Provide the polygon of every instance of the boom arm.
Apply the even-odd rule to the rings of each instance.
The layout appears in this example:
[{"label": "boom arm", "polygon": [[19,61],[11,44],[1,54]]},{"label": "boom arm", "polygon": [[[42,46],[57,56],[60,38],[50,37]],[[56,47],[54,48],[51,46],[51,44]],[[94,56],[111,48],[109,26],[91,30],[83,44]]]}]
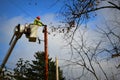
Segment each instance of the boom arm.
[{"label": "boom arm", "polygon": [[[5,57],[1,66],[1,70],[3,69],[11,53],[14,47],[18,40],[17,36],[12,43]],[[0,71],[0,72],[1,72],[2,71]]]},{"label": "boom arm", "polygon": [[24,33],[19,31],[20,25],[17,26],[16,26],[14,34],[9,44],[10,44],[10,47],[1,65],[0,70],[0,75],[2,72],[3,68],[4,68],[6,63],[8,59],[11,54],[12,51],[18,40],[22,35]]},{"label": "boom arm", "polygon": [[11,53],[14,48],[14,47],[16,44],[18,40],[19,39],[20,39],[23,34],[23,33],[27,35],[26,36],[29,40],[29,42],[36,42],[37,35],[37,31],[39,27],[40,26],[34,25],[29,25],[27,26],[18,24],[15,28],[13,37],[12,38],[9,44],[10,46],[10,47],[1,65],[0,70],[0,76],[2,72],[2,71],[5,66],[6,63],[8,59],[11,54]]}]

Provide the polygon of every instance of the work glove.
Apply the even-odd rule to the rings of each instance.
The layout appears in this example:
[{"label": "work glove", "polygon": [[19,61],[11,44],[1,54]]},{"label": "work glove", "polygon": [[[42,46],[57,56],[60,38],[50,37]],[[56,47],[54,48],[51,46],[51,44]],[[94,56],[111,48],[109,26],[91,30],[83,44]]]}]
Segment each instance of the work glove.
[{"label": "work glove", "polygon": [[48,26],[44,24],[43,24],[43,26]]}]

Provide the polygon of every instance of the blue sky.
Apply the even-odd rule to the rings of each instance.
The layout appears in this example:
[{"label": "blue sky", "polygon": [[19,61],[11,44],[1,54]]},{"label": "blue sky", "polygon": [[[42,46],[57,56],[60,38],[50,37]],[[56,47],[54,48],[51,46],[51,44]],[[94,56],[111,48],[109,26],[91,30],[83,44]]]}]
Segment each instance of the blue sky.
[{"label": "blue sky", "polygon": [[[1,26],[0,33],[0,64],[6,54],[6,53],[9,48],[9,42],[13,34],[14,27],[19,23],[22,24],[29,23],[33,22],[34,18],[39,15],[40,17],[41,15],[41,19],[46,25],[47,23],[48,27],[51,22],[55,25],[58,24],[56,17],[56,15],[59,11],[62,5],[63,5],[62,2],[63,1],[56,3],[57,0],[23,0],[0,0],[1,5],[0,6],[0,28]],[[7,64],[11,63],[11,61],[14,65],[16,61],[21,57],[27,59],[33,59],[33,56],[36,51],[43,51],[44,49],[43,44],[39,45],[38,43],[29,43],[25,36],[22,36],[22,37],[18,42],[13,51],[11,56],[10,57]],[[64,43],[61,37],[59,36],[57,37],[49,36],[49,53],[50,57],[55,58],[57,56],[59,56],[60,58],[69,57],[64,53],[67,53],[67,51],[62,47]],[[37,31],[40,33],[38,33],[40,38],[43,39],[42,28],[41,28]],[[93,18],[93,20],[89,22],[90,26],[88,27],[93,26],[94,20]],[[89,34],[90,37],[90,33],[93,37],[94,32],[91,31]]]},{"label": "blue sky", "polygon": [[[62,3],[56,3],[57,0],[24,0],[0,0],[0,33],[0,65],[6,54],[8,49],[9,49],[9,42],[13,34],[14,27],[19,23],[22,24],[34,22],[33,21],[36,16],[41,16],[41,20],[46,24],[48,25],[51,21],[52,22],[58,23],[54,21],[56,21],[56,17],[55,16],[61,7],[62,5]],[[36,41],[36,43],[29,43],[25,37],[26,36],[22,36],[22,37],[18,42],[15,47],[8,61],[7,65],[9,66],[9,63],[11,67],[12,66],[11,63],[14,64],[15,64],[18,59],[19,58],[21,57],[27,59],[33,59],[33,57],[34,53],[41,50],[42,52],[44,49],[43,44],[39,45]],[[58,38],[50,38],[50,46],[49,52],[51,53],[50,56],[55,57],[57,55],[60,50],[60,47],[54,49],[54,47],[59,45],[60,44]],[[41,33],[42,28],[41,28],[37,31],[39,31],[40,38],[43,39],[43,34]],[[52,44],[53,42],[55,43],[53,44]],[[58,53],[57,54],[53,54],[56,53]],[[51,43],[52,45],[51,47]],[[55,42],[56,41],[56,44]]]},{"label": "blue sky", "polygon": [[1,15],[0,16],[4,16],[8,18],[11,18],[15,16],[23,15],[27,17],[31,17],[33,18],[39,15],[43,15],[47,13],[56,13],[59,9],[61,5],[60,3],[55,4],[57,0],[48,0],[50,1],[46,0],[23,0],[25,1],[21,0],[0,0],[1,5],[0,6],[0,11]]},{"label": "blue sky", "polygon": [[[13,34],[14,27],[19,23],[22,24],[29,23],[33,22],[34,18],[39,15],[40,16],[42,21],[49,26],[49,25],[51,22],[55,25],[59,24],[58,23],[56,17],[57,12],[59,12],[59,10],[63,4],[62,3],[62,2],[55,4],[57,0],[5,0],[0,0],[0,37],[0,65],[4,58],[10,46],[9,47],[9,42]],[[24,35],[23,35],[19,41],[17,43],[7,63],[7,67],[10,67],[8,68],[14,67],[19,58],[23,58],[27,60],[31,60],[34,59],[33,55],[38,51],[43,51],[44,49],[43,42],[42,44],[38,44],[38,42],[34,43],[32,43],[28,42],[28,41]],[[52,56],[53,60],[57,55],[59,60],[61,59],[70,59],[71,55],[67,54],[69,53],[68,48],[64,49],[65,48],[64,46],[65,42],[62,39],[60,35],[58,35],[55,37],[54,37],[51,35],[48,36],[49,40],[49,44],[48,51],[51,58]],[[101,18],[97,19],[96,18],[94,19],[92,18],[88,23],[90,28],[96,25],[96,24],[101,27],[102,26],[103,28],[103,23],[101,23],[101,21],[103,22],[105,21],[101,19],[105,17],[108,19],[112,19],[112,15],[108,15],[108,11],[98,11],[99,15],[97,15]],[[98,40],[100,39],[96,35],[92,30],[88,30],[87,35],[86,33],[85,39],[90,40],[88,45],[94,45],[91,43],[94,43],[93,39]],[[38,36],[39,34],[40,39],[43,39],[42,28],[41,26],[38,31]],[[59,65],[63,65],[63,63],[67,64],[62,60],[60,61],[59,61]],[[104,13],[102,15],[102,12],[106,12]],[[62,1],[60,0],[58,0],[58,1]],[[112,14],[111,11],[110,13]],[[82,33],[82,28],[81,31]]]}]

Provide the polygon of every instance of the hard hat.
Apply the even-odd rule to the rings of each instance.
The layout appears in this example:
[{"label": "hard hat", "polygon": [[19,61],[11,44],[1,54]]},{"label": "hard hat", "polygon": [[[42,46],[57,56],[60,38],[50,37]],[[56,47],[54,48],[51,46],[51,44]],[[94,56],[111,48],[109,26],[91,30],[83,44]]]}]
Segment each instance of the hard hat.
[{"label": "hard hat", "polygon": [[40,20],[40,16],[35,17]]}]

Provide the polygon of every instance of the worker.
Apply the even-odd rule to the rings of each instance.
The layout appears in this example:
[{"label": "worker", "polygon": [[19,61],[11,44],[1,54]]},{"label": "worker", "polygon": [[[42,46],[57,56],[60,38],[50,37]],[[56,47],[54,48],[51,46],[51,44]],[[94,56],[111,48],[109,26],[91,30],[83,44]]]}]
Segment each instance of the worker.
[{"label": "worker", "polygon": [[42,26],[46,26],[40,21],[40,16],[37,16],[35,20],[34,21],[34,25]]}]

